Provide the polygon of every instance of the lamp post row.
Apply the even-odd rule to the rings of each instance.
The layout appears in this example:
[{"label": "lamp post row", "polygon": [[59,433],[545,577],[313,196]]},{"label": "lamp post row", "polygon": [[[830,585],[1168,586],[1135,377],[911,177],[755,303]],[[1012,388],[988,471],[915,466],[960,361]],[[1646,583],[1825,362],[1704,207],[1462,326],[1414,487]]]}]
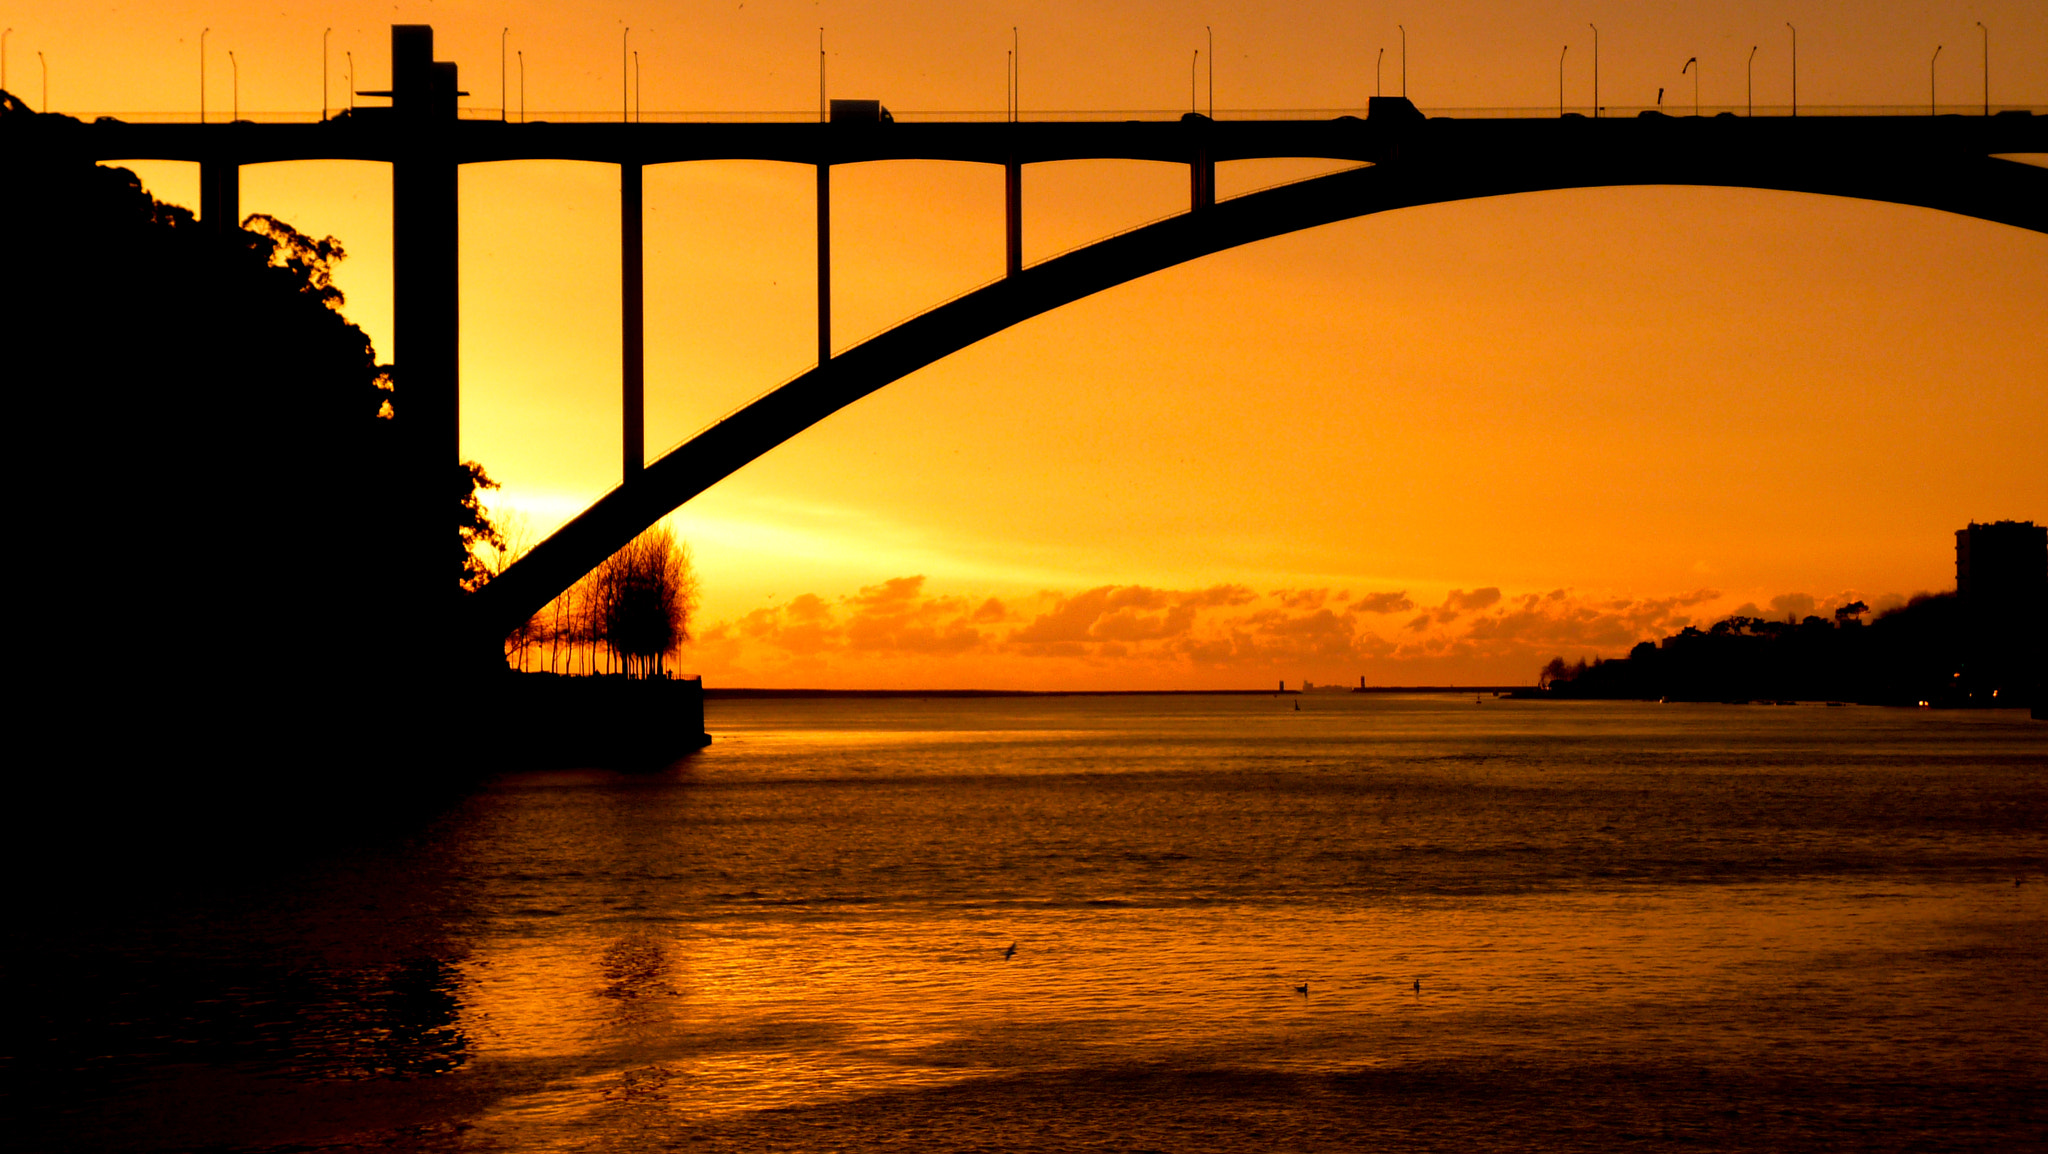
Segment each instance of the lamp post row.
[{"label": "lamp post row", "polygon": [[[324,123],[330,119],[331,72],[331,26],[322,31],[321,100],[319,119]],[[201,124],[208,123],[206,60],[206,43],[211,26],[202,28],[199,40],[199,119]],[[510,28],[501,28],[500,122],[509,120],[507,51]],[[7,89],[7,63],[6,40],[14,30],[10,27],[0,31],[0,90]],[[633,94],[626,119],[636,119],[630,111],[638,101],[638,52],[631,52],[629,76]],[[348,109],[354,111],[355,81],[352,50],[345,50]],[[231,120],[239,120],[239,68],[234,52],[229,51],[234,80]],[[525,81],[523,49],[516,53],[518,59],[520,120],[525,121]],[[44,111],[47,111],[47,64],[44,68]]]},{"label": "lamp post row", "polygon": [[[321,100],[319,119],[323,123],[329,120],[331,87],[330,72],[332,27],[322,31]],[[199,116],[201,125],[207,123],[206,42],[211,27],[203,27],[199,39]],[[500,122],[509,120],[507,46],[510,28],[501,29]],[[7,89],[6,40],[14,30],[10,27],[0,31],[0,90]],[[229,53],[233,77],[233,100],[231,120],[239,120],[239,70],[234,51]],[[354,111],[355,81],[352,50],[345,50],[344,55],[347,62],[346,77],[349,96],[348,109]],[[525,79],[522,49],[518,53],[521,123],[525,121]],[[633,51],[631,71],[635,100],[638,92],[638,53]],[[44,68],[44,111],[47,111],[47,64]]]},{"label": "lamp post row", "polygon": [[[1989,117],[1988,29],[1980,20],[1974,23],[1981,33],[1983,90],[1982,115]],[[1746,95],[1746,115],[1754,117],[1754,58],[1760,47],[1753,45],[1745,63]],[[1788,21],[1785,26],[1791,31],[1792,51],[1792,94],[1791,115],[1796,118],[1798,111],[1797,86],[1797,29]],[[1601,109],[1598,96],[1598,28],[1589,22],[1593,35],[1593,116],[1598,119]],[[1699,75],[1701,68],[1695,55],[1689,58],[1681,69],[1681,76],[1690,72],[1694,79],[1695,97],[1695,117],[1701,115]],[[1569,48],[1568,44],[1561,47],[1558,63],[1559,89],[1558,109],[1560,118],[1565,114],[1565,61]],[[1930,61],[1930,115],[1936,114],[1935,87],[1935,63],[1944,47],[1938,44]],[[1380,57],[1385,55],[1382,47]]]},{"label": "lamp post row", "polygon": [[[639,66],[638,53],[630,49],[630,26],[622,34],[622,122],[638,120]],[[1976,21],[1981,47],[1982,115],[1989,117],[1989,31],[1983,21]],[[510,28],[501,29],[500,56],[500,122],[509,121],[507,46]],[[320,121],[329,120],[329,74],[331,26],[322,32],[322,89]],[[199,45],[200,123],[207,124],[206,41],[211,27],[202,28]],[[1797,28],[1788,20],[1792,55],[1792,117],[1798,116]],[[1598,92],[1599,29],[1589,22],[1593,37],[1593,116],[1598,119],[1601,109]],[[1754,57],[1759,48],[1753,45],[1746,61],[1746,114],[1754,117]],[[1214,67],[1213,28],[1205,27],[1210,55],[1207,114],[1214,118]],[[1009,63],[1011,99],[1009,118],[1015,120],[1021,111],[1016,96],[1017,55],[1013,46]],[[0,91],[8,87],[6,42],[15,29],[0,30]],[[1938,45],[1930,61],[1930,116],[1936,113],[1936,67],[1943,45]],[[1695,83],[1695,116],[1701,114],[1698,57],[1691,57],[1680,73],[1692,72]],[[1564,66],[1570,45],[1564,45],[1559,55],[1559,116],[1565,111],[1565,83]],[[1401,95],[1406,98],[1406,26],[1397,25],[1401,38]],[[234,99],[232,119],[239,120],[239,69],[232,50],[229,54],[234,77]],[[523,49],[518,54],[521,122],[526,121]],[[47,59],[42,51],[37,52],[42,74],[42,111],[47,112]],[[1375,64],[1375,96],[1381,93],[1380,73],[1386,49],[1379,48]],[[351,111],[354,106],[353,52],[347,52]],[[1195,53],[1197,67],[1201,53]]]}]

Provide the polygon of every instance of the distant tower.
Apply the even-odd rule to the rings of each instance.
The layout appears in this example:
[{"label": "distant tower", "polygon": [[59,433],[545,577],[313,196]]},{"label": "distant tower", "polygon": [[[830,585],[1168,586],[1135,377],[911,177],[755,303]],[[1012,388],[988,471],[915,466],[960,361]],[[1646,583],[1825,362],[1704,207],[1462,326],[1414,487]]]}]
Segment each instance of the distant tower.
[{"label": "distant tower", "polygon": [[1966,678],[1972,698],[1981,704],[2034,705],[2038,716],[2043,705],[2044,647],[2044,624],[2048,624],[2048,528],[2028,522],[2003,521],[1971,524],[1956,533],[1957,592],[1965,623]]},{"label": "distant tower", "polygon": [[1966,605],[1980,604],[2005,609],[2023,601],[2038,601],[2048,589],[2048,528],[2030,522],[2001,521],[1987,524],[1972,523],[1956,533],[1957,592]]}]

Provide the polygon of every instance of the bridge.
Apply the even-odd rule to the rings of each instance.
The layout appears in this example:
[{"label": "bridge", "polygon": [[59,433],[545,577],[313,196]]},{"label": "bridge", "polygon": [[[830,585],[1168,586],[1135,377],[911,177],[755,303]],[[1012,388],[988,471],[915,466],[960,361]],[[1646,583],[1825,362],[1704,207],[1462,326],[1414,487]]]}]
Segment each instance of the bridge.
[{"label": "bridge", "polygon": [[[422,561],[416,598],[450,629],[447,640],[471,656],[499,653],[502,638],[638,533],[731,473],[861,397],[1014,324],[1137,277],[1251,242],[1394,209],[1537,191],[1630,185],[1727,186],[1856,198],[1929,208],[2048,233],[2048,170],[1998,155],[2048,152],[2048,118],[2017,111],[1988,116],[1673,117],[1516,119],[1426,118],[1403,98],[1373,98],[1367,116],[1314,121],[1219,121],[1191,113],[1176,120],[1109,122],[892,123],[872,109],[815,123],[522,124],[458,118],[456,65],[433,60],[431,27],[393,26],[393,83],[390,104],[315,124],[45,124],[7,145],[89,160],[145,158],[199,162],[202,220],[227,229],[239,220],[238,171],[242,164],[314,159],[374,160],[393,164],[394,326],[404,350],[400,416],[412,491],[423,495],[409,523]],[[460,164],[528,158],[613,163],[621,170],[623,482],[477,592],[458,601],[439,579],[447,549],[447,469],[460,456],[456,173]],[[651,463],[644,459],[643,173],[646,165],[708,160],[768,160],[815,167],[818,363]],[[1006,275],[835,355],[831,342],[830,180],[834,165],[884,160],[935,160],[1003,166],[1006,174]],[[1082,159],[1147,160],[1188,166],[1188,211],[1027,267],[1022,260],[1022,165]],[[1355,163],[1353,168],[1218,202],[1214,166],[1223,161],[1306,157]]]}]

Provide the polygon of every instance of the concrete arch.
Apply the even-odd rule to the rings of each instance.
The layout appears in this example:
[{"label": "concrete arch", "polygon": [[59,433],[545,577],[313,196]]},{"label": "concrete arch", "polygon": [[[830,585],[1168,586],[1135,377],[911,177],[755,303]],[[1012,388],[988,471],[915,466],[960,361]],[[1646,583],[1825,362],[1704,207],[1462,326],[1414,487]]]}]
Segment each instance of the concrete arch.
[{"label": "concrete arch", "polygon": [[1481,162],[1391,161],[1265,190],[1174,217],[1073,251],[959,297],[865,341],[764,395],[654,462],[556,532],[462,604],[462,635],[481,652],[495,652],[500,639],[644,529],[743,466],[867,394],[1015,324],[1117,285],[1200,257],[1268,238],[1389,210],[1529,192],[1631,185],[1702,185],[1809,193],[1924,207],[2048,233],[2048,169],[1987,156],[1949,156],[1935,169],[1880,155],[1847,160],[1839,153],[1808,159],[1772,153],[1765,164],[1732,164],[1726,155],[1693,160],[1666,153],[1622,158],[1495,156]]}]

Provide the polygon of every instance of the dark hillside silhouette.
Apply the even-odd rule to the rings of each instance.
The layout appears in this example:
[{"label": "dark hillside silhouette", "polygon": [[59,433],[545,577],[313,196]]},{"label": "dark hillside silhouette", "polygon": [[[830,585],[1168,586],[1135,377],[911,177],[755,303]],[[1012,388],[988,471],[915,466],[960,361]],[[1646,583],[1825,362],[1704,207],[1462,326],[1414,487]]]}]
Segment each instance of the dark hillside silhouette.
[{"label": "dark hillside silhouette", "polygon": [[[2018,707],[2032,705],[2038,691],[2031,672],[2016,664],[1991,666],[1973,659],[1972,635],[1960,597],[1951,592],[1923,595],[1865,625],[1861,602],[1831,620],[1811,615],[1796,623],[1738,616],[1722,620],[1706,630],[1690,627],[1657,643],[1639,643],[1626,658],[1567,666],[1558,658],[1542,671],[1548,694],[1559,697],[1695,701],[1826,700],[1891,705]],[[2011,621],[2009,631],[2019,641],[2039,634],[2028,622]]]},{"label": "dark hillside silhouette", "polygon": [[[432,735],[409,711],[409,675],[417,665],[411,625],[385,592],[400,586],[394,455],[405,395],[401,376],[378,364],[367,336],[342,315],[330,271],[344,250],[263,215],[227,231],[203,226],[188,210],[154,201],[126,169],[28,157],[0,177],[10,288],[4,311],[14,436],[12,471],[24,511],[9,548],[36,591],[24,619],[31,722],[59,768],[23,785],[108,796],[139,791],[142,820],[161,804],[205,823],[229,819],[252,781],[272,800],[292,792],[272,767],[326,751],[378,749],[392,773]],[[474,497],[490,480],[473,463],[453,469],[449,539],[461,562],[447,579],[469,588],[483,576],[471,550],[496,538]],[[0,117],[35,116],[7,96]]]},{"label": "dark hillside silhouette", "polygon": [[1871,704],[2031,708],[2037,718],[2048,711],[2048,528],[2019,520],[1971,524],[1956,533],[1956,592],[1923,595],[1864,624],[1869,608],[1860,600],[1836,609],[1833,620],[1815,616],[1783,621],[1738,615],[1725,618],[1704,631],[1690,626],[1675,636],[1636,645],[1627,658],[1568,666],[1557,657],[1542,669],[1538,687],[1552,696],[1720,701],[1837,699]]}]

